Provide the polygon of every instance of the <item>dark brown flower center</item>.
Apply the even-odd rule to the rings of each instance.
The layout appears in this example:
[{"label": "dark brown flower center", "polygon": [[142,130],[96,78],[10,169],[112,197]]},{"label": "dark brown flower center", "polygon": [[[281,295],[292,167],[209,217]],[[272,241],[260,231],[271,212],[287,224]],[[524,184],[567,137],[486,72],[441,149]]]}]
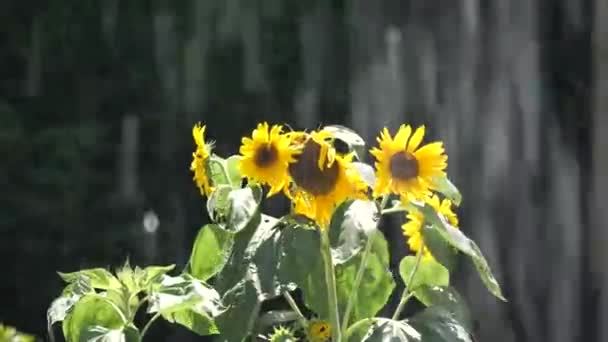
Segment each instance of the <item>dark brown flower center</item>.
[{"label": "dark brown flower center", "polygon": [[321,171],[318,166],[318,162],[320,155],[321,147],[310,138],[306,143],[301,154],[296,157],[296,162],[289,165],[289,171],[296,184],[307,192],[315,196],[328,194],[333,190],[337,182],[339,174],[339,167],[338,163],[333,163],[331,167],[325,167]]},{"label": "dark brown flower center", "polygon": [[257,166],[262,168],[267,167],[272,164],[277,160],[278,156],[278,152],[274,144],[266,144],[259,147],[258,148],[255,153],[255,163]]},{"label": "dark brown flower center", "polygon": [[403,152],[395,154],[391,157],[390,162],[390,171],[392,177],[402,181],[409,180],[418,176],[419,167],[418,166],[418,162],[415,157],[415,156],[408,152]]}]

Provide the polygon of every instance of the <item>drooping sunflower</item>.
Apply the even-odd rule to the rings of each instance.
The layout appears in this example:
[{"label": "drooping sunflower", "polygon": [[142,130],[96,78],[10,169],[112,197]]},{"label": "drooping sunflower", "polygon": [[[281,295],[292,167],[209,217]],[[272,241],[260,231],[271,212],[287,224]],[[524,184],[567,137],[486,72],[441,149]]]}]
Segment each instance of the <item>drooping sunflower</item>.
[{"label": "drooping sunflower", "polygon": [[[407,216],[408,221],[402,225],[404,236],[408,237],[407,243],[411,251],[418,252],[423,243],[422,230],[424,224],[424,216],[419,210],[410,211]],[[432,206],[437,213],[444,216],[448,223],[458,229],[458,218],[452,209],[452,202],[448,199],[444,199],[440,201],[439,197],[437,195],[433,195],[426,198],[425,202]],[[432,254],[425,245],[423,252],[423,256],[427,258],[432,258]]]},{"label": "drooping sunflower", "polygon": [[196,145],[196,149],[193,153],[193,159],[191,163],[190,170],[194,172],[193,180],[194,180],[202,195],[207,196],[211,193],[213,189],[211,186],[206,167],[210,154],[212,146],[211,144],[205,142],[205,132],[206,126],[202,125],[199,123],[193,127],[192,134]]},{"label": "drooping sunflower", "polygon": [[293,188],[285,192],[294,204],[294,211],[313,220],[322,228],[326,228],[336,207],[346,200],[363,197],[367,186],[352,166],[353,154],[339,155],[331,144],[331,133],[324,131],[315,131],[308,134],[300,132],[291,133],[293,142],[301,152],[295,158],[295,162],[290,164],[288,169],[293,183]]},{"label": "drooping sunflower", "polygon": [[410,199],[421,199],[431,194],[430,190],[434,188],[433,177],[446,177],[445,170],[447,166],[447,159],[442,142],[435,142],[420,146],[425,132],[425,126],[418,127],[414,133],[409,125],[402,125],[393,139],[386,127],[377,139],[380,148],[373,148],[370,152],[376,159],[376,176],[377,180],[374,189],[374,197],[392,193],[398,194]]},{"label": "drooping sunflower", "polygon": [[295,161],[294,156],[297,152],[290,144],[290,139],[288,135],[282,133],[282,126],[276,124],[270,129],[268,123],[264,122],[259,124],[252,134],[251,138],[243,137],[240,149],[242,157],[240,161],[239,166],[242,175],[259,183],[267,184],[271,187],[268,194],[269,197],[285,188],[288,184],[290,180],[288,170],[289,163]]}]

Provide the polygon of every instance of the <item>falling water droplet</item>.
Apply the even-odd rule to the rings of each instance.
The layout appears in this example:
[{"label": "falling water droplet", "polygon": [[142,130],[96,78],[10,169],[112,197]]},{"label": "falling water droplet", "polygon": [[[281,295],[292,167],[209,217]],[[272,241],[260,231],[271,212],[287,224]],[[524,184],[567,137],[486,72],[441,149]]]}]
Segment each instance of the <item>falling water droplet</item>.
[{"label": "falling water droplet", "polygon": [[156,232],[159,226],[160,222],[158,217],[154,211],[150,210],[149,210],[144,213],[143,218],[143,227],[145,232],[148,233],[152,234]]}]

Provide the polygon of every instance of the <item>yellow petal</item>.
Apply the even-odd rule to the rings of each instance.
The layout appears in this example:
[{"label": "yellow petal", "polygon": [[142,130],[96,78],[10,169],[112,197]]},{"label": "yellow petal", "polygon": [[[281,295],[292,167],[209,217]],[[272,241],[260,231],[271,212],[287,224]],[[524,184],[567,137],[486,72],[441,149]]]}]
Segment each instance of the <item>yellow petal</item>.
[{"label": "yellow petal", "polygon": [[425,125],[418,127],[408,143],[407,147],[407,151],[411,153],[412,152],[416,150],[422,141],[423,138],[425,133]]}]

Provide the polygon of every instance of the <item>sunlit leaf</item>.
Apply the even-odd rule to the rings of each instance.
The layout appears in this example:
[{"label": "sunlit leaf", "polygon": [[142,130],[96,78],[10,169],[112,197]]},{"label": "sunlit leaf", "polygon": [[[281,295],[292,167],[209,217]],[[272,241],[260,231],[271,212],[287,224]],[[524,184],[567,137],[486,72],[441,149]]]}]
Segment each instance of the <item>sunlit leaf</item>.
[{"label": "sunlit leaf", "polygon": [[226,160],[222,158],[215,154],[211,154],[206,165],[206,170],[207,174],[212,186],[216,187],[222,185],[226,185],[231,186],[230,179],[227,177]]},{"label": "sunlit leaf", "polygon": [[220,296],[216,290],[193,278],[185,275],[174,277],[164,275],[158,285],[153,287],[149,296],[149,313],[160,312],[163,314],[168,314],[185,309],[196,309],[207,313],[211,317],[217,316],[222,310]]},{"label": "sunlit leaf", "polygon": [[[376,232],[360,286],[352,308],[351,316],[351,322],[364,318],[375,316],[388,300],[395,286],[392,274],[389,268],[389,256],[387,243],[382,233]],[[328,318],[327,303],[327,289],[324,279],[324,270],[319,251],[319,257],[311,261],[316,265],[302,287],[306,305],[323,318]],[[335,266],[338,301],[340,316],[344,314],[350,296],[352,292],[357,272],[363,255],[360,253],[346,262]]]},{"label": "sunlit leaf", "polygon": [[187,275],[173,277],[165,275],[162,279],[158,286],[154,286],[150,295],[150,304],[147,312],[160,312],[165,319],[170,322],[179,324],[191,330],[200,335],[207,335],[219,333],[213,319],[225,310],[221,302],[219,293],[214,289],[199,281]]},{"label": "sunlit leaf", "polygon": [[0,323],[0,341],[5,342],[3,341],[10,342],[35,342],[36,338],[31,335],[22,333],[18,331],[13,327],[7,326]]},{"label": "sunlit leaf", "polygon": [[379,219],[378,210],[376,203],[372,201],[354,200],[342,204],[336,211],[332,217],[329,231],[332,248],[332,256],[335,264],[341,264],[349,260],[358,253],[365,248],[369,236],[373,234],[377,229],[377,224]]},{"label": "sunlit leaf", "polygon": [[325,126],[322,130],[330,132],[335,139],[338,139],[343,142],[349,147],[350,151],[354,152],[359,160],[360,157],[365,155],[365,142],[363,138],[357,133],[353,130],[347,127],[340,125],[331,125]]},{"label": "sunlit leaf", "polygon": [[373,318],[354,324],[351,329],[348,330],[347,337],[347,342],[391,342],[395,341],[406,342],[417,342],[424,341],[420,333],[406,322],[404,321],[397,321],[385,318]]},{"label": "sunlit leaf", "polygon": [[236,188],[240,188],[242,177],[238,166],[240,161],[240,155],[234,155],[225,160],[228,177],[231,185]]},{"label": "sunlit leaf", "polygon": [[400,263],[400,273],[401,277],[410,290],[413,290],[423,285],[434,286],[449,286],[449,271],[443,266],[431,258],[422,258],[419,262],[410,284],[409,282],[416,265],[416,261],[417,257],[413,256],[405,256]]},{"label": "sunlit leaf", "polygon": [[414,292],[416,298],[427,307],[435,306],[436,307],[440,307],[448,313],[466,329],[470,331],[473,328],[471,314],[463,297],[452,287],[426,286],[422,286],[415,289]]},{"label": "sunlit leaf", "polygon": [[441,193],[452,201],[456,206],[460,205],[462,200],[462,196],[460,192],[456,186],[446,177],[439,177],[432,180],[433,185],[435,186],[435,190]]},{"label": "sunlit leaf", "polygon": [[127,326],[120,329],[109,329],[105,327],[101,326],[90,326],[82,333],[80,338],[82,341],[93,342],[139,342],[140,338],[138,330],[133,326]]},{"label": "sunlit leaf", "polygon": [[217,274],[224,266],[228,260],[234,243],[234,234],[222,229],[217,224],[209,224],[201,228],[194,242],[192,251],[189,262],[189,273],[196,278],[205,281]]},{"label": "sunlit leaf", "polygon": [[458,258],[458,250],[449,244],[442,236],[436,227],[432,225],[426,225],[422,228],[421,232],[426,246],[437,261],[449,270],[454,270],[457,264]]},{"label": "sunlit leaf", "polygon": [[105,298],[100,295],[94,294],[88,294],[83,297],[74,305],[73,309],[67,316],[63,323],[64,336],[68,342],[79,342],[85,340],[80,337],[88,332],[92,327],[97,326],[112,330],[121,329],[127,322],[124,314],[118,308]]},{"label": "sunlit leaf", "polygon": [[433,306],[417,314],[406,321],[422,335],[422,342],[473,342],[470,334],[464,326],[459,322],[448,312],[438,306]]},{"label": "sunlit leaf", "polygon": [[502,300],[506,301],[502,293],[500,286],[494,276],[487,262],[476,243],[470,239],[461,231],[450,225],[442,215],[438,215],[430,205],[426,204],[418,207],[424,215],[428,223],[434,225],[443,238],[450,244],[471,258],[484,284],[493,295]]},{"label": "sunlit leaf", "polygon": [[59,272],[58,273],[63,280],[69,283],[71,283],[77,280],[79,276],[85,276],[90,280],[90,284],[93,288],[102,289],[106,289],[119,288],[121,285],[119,281],[108,270],[101,268],[96,268],[92,269],[87,269],[69,273],[65,273]]},{"label": "sunlit leaf", "polygon": [[211,220],[218,223],[225,223],[229,215],[230,210],[230,206],[229,195],[233,189],[228,185],[217,185],[214,190],[209,196],[206,203],[208,213]]},{"label": "sunlit leaf", "polygon": [[368,187],[373,188],[376,182],[376,177],[374,168],[371,165],[361,162],[354,161],[352,164],[354,168],[362,179],[366,184]]}]

